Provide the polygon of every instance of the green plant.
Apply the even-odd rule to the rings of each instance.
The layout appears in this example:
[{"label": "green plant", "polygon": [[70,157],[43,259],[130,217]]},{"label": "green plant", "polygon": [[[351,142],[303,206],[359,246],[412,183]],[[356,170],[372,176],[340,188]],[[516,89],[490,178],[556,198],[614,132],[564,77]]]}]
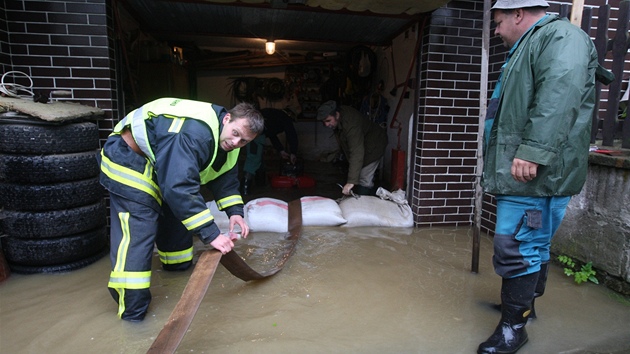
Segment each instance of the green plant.
[{"label": "green plant", "polygon": [[561,263],[565,265],[564,269],[564,273],[568,276],[573,276],[576,283],[580,284],[587,281],[590,281],[596,284],[600,284],[595,276],[596,272],[592,267],[592,261],[582,265],[579,270],[576,270],[576,265],[575,261],[571,258],[567,256],[563,255],[559,255],[558,259]]}]

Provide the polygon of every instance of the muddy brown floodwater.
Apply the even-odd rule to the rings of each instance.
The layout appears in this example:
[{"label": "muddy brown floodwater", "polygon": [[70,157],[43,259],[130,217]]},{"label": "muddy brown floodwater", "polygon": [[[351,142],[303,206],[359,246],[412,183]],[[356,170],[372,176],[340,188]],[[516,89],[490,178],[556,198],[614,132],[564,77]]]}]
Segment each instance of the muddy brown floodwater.
[{"label": "muddy brown floodwater", "polygon": [[[182,353],[475,353],[477,346],[491,334],[501,315],[488,305],[499,302],[500,277],[493,273],[491,262],[492,246],[490,238],[482,236],[479,274],[470,273],[472,229],[432,228],[428,229],[304,227],[295,252],[282,271],[267,280],[247,283],[235,278],[220,265],[192,323],[177,352]],[[139,324],[118,320],[116,306],[106,289],[110,260],[106,257],[88,267],[65,274],[13,275],[0,286],[0,353],[144,353],[151,345],[179,299],[192,271],[173,273],[161,271],[158,259],[154,258],[152,285],[153,300],[146,319]],[[538,318],[527,326],[530,340],[518,354],[563,353],[630,353],[630,300],[602,286],[590,283],[578,285],[564,274],[560,266],[550,267],[548,286],[545,295],[536,302]],[[237,251],[255,269],[261,271],[272,265],[283,241],[283,234],[255,233],[245,240],[238,240]],[[206,247],[196,242],[196,257]]]}]

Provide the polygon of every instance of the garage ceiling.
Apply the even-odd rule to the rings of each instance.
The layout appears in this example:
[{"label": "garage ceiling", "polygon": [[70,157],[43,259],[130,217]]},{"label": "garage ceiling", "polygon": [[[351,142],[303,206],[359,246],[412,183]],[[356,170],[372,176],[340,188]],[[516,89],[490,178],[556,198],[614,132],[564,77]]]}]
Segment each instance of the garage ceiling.
[{"label": "garage ceiling", "polygon": [[198,56],[198,60],[211,60],[222,57],[218,53],[242,50],[253,51],[264,54],[264,43],[268,40],[275,40],[277,52],[285,53],[299,51],[321,53],[347,50],[357,45],[374,46],[387,46],[397,36],[417,22],[422,15],[444,5],[449,0],[246,0],[242,1],[226,0],[117,0],[137,22],[142,30],[157,40],[185,48],[189,55],[191,48]]}]

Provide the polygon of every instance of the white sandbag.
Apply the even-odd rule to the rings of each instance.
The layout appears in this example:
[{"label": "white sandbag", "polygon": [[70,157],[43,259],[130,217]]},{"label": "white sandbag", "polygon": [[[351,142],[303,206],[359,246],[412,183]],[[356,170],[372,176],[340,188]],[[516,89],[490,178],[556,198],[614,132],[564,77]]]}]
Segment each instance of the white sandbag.
[{"label": "white sandbag", "polygon": [[282,200],[271,198],[258,198],[247,203],[244,208],[245,220],[249,227],[251,232],[288,232],[288,204]]},{"label": "white sandbag", "polygon": [[406,194],[403,190],[399,189],[393,192],[391,192],[381,187],[379,187],[376,192],[376,195],[382,199],[386,200],[390,200],[398,204],[403,205],[408,205],[408,203],[406,199]]},{"label": "white sandbag", "polygon": [[336,226],[347,223],[347,221],[343,216],[340,208],[336,201],[332,199],[318,196],[306,196],[301,198],[302,216],[302,226]]},{"label": "white sandbag", "polygon": [[217,206],[214,200],[212,201],[208,201],[206,204],[214,218],[215,223],[222,232],[229,232],[229,219],[227,215],[224,211],[220,211]]},{"label": "white sandbag", "polygon": [[401,205],[389,200],[384,200],[378,197],[361,195],[359,199],[353,198],[347,198],[338,203],[343,216],[347,221],[342,227],[359,227],[363,226],[386,227],[413,227],[413,215],[409,205]]}]

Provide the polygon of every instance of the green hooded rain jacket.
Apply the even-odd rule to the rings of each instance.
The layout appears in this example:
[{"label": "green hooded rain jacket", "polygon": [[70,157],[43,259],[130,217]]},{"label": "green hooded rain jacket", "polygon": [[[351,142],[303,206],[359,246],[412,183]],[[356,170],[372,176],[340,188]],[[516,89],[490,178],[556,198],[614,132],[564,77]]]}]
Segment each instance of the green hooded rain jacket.
[{"label": "green hooded rain jacket", "polygon": [[[586,179],[590,139],[591,122],[595,101],[595,74],[598,63],[596,50],[592,41],[586,33],[566,20],[550,14],[522,37],[513,55],[504,69],[497,112],[487,142],[484,154],[484,167],[482,183],[486,192],[499,195],[544,196],[569,196],[579,193]],[[511,177],[511,165],[515,157],[539,164],[537,178],[527,183],[518,182]]]}]

